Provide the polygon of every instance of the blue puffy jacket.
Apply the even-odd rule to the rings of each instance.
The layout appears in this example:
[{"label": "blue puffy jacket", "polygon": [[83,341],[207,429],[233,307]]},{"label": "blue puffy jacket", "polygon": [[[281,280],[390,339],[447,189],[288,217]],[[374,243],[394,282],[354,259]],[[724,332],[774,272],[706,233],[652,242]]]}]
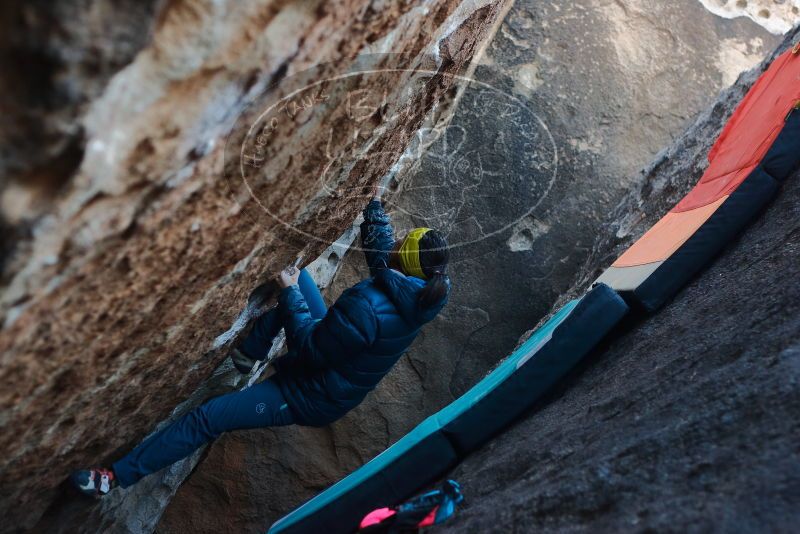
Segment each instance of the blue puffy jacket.
[{"label": "blue puffy jacket", "polygon": [[437,306],[422,310],[417,303],[417,293],[426,283],[422,280],[388,268],[388,255],[395,241],[389,218],[378,201],[372,201],[364,211],[364,221],[361,226],[361,236],[367,262],[372,276],[344,292],[321,320],[312,319],[302,293],[296,285],[283,289],[279,297],[279,307],[286,333],[289,353],[276,361],[277,373],[275,377],[299,425],[324,426],[338,419],[361,402],[389,371],[411,344],[424,324],[432,320],[447,302],[447,296]]}]

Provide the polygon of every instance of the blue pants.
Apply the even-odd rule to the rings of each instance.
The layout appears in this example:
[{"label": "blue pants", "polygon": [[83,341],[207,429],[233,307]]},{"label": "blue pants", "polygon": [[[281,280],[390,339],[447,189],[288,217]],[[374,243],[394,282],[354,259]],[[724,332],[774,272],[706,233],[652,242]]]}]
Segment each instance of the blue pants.
[{"label": "blue pants", "polygon": [[[200,446],[219,437],[222,433],[239,429],[250,429],[293,424],[294,418],[277,384],[270,378],[243,390],[214,398],[183,416],[159,432],[151,436],[120,460],[113,464],[112,468],[121,487],[128,487],[144,477],[188,456]],[[275,336],[281,327],[277,310],[273,309],[257,319],[253,329],[240,347],[247,355],[266,357]],[[326,312],[326,307],[318,289],[308,273],[303,269],[299,279],[299,285],[314,318],[323,318]]]}]

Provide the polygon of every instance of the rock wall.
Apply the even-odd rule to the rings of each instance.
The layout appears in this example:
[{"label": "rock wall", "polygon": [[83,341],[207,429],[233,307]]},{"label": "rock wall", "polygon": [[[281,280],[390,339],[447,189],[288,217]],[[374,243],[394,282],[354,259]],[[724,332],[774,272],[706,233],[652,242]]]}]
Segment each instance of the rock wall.
[{"label": "rock wall", "polygon": [[[240,333],[227,335],[255,288],[297,257],[314,258],[349,227],[375,184],[390,171],[416,130],[446,111],[453,99],[454,75],[469,71],[473,56],[502,7],[502,1],[444,0],[419,4],[401,1],[217,1],[87,2],[30,3],[3,7],[3,58],[18,57],[31,68],[20,72],[23,83],[3,96],[14,120],[3,124],[5,178],[2,184],[3,255],[0,346],[0,457],[0,507],[4,531],[31,529],[49,506],[46,519],[36,530],[77,530],[82,518],[91,517],[91,529],[142,531],[152,527],[136,520],[116,522],[113,513],[91,515],[92,505],[65,500],[60,485],[72,468],[111,461],[146,436],[158,422],[190,406],[175,407],[210,378]],[[256,295],[259,307],[268,302],[273,288],[267,285]],[[383,96],[381,103],[354,101],[366,92]],[[4,74],[20,68],[4,60]]]},{"label": "rock wall", "polygon": [[[380,453],[426,417],[464,392],[495,365],[571,285],[591,251],[602,224],[621,197],[641,179],[637,171],[684,129],[690,120],[744,70],[758,63],[780,40],[747,20],[720,20],[696,2],[588,1],[553,3],[517,0],[487,47],[452,119],[425,139],[422,147],[407,154],[408,166],[399,176],[388,202],[399,233],[421,224],[444,229],[455,247],[450,271],[454,289],[446,310],[424,330],[409,352],[364,403],[327,430],[283,429],[237,433],[218,440],[172,502],[159,525],[159,531],[180,532],[188,526],[199,531],[221,530],[228,522],[243,526],[254,517],[264,526]],[[325,297],[330,301],[367,275],[361,251],[352,249]]]},{"label": "rock wall", "polygon": [[[796,283],[800,261],[800,173],[795,173],[762,215],[703,272],[657,314],[626,325],[529,415],[450,473],[465,486],[466,505],[443,532],[518,532],[537,530],[584,532],[609,531],[654,531],[793,532],[800,518],[797,505],[800,471],[797,449],[800,430],[795,414],[800,410],[800,286]],[[693,125],[646,168],[641,180],[608,217],[575,286],[560,302],[586,288],[607,264],[642,234],[696,183],[707,165],[706,154],[743,95],[766,66],[766,62],[744,76],[701,115]],[[790,32],[776,54],[799,40],[800,28]]]},{"label": "rock wall", "polygon": [[800,19],[800,0],[738,0],[734,2],[726,0],[698,0],[708,9],[715,14],[726,18],[747,17],[776,35],[787,33]]},{"label": "rock wall", "polygon": [[[3,215],[12,226],[19,224],[20,219],[33,217],[49,209],[53,195],[71,178],[82,158],[85,135],[81,119],[93,100],[99,97],[111,77],[131,62],[150,39],[159,7],[156,0],[53,2],[36,0],[29,2],[6,2],[0,8],[0,97],[5,117],[0,129],[3,157],[0,164]],[[4,233],[4,241],[10,237]]]}]

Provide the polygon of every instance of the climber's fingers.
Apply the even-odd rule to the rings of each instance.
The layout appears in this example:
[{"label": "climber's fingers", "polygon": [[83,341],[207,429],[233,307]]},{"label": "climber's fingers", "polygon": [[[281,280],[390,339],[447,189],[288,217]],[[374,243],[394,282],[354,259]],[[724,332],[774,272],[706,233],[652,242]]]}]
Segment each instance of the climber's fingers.
[{"label": "climber's fingers", "polygon": [[285,288],[293,285],[297,285],[300,273],[300,270],[297,266],[293,265],[286,268],[281,271],[278,277],[279,283],[282,288]]},{"label": "climber's fingers", "polygon": [[372,191],[372,200],[376,200],[380,201],[382,198],[384,192],[384,188],[382,184],[379,182],[373,186]]}]

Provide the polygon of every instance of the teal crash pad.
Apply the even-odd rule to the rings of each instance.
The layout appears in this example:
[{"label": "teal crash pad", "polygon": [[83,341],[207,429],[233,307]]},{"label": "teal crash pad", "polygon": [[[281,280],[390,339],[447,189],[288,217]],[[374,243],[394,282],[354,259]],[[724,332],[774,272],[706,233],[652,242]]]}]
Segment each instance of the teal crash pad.
[{"label": "teal crash pad", "polygon": [[458,399],[435,415],[445,434],[461,457],[475,450],[528,410],[597,345],[628,311],[628,307],[620,296],[606,285],[600,284],[581,297],[566,304],[490,374]]},{"label": "teal crash pad", "polygon": [[374,509],[398,504],[422,488],[440,478],[468,454],[495,435],[531,407],[599,342],[620,320],[628,310],[623,300],[608,286],[599,284],[582,297],[568,303],[534,333],[492,372],[462,396],[440,411],[426,419],[400,440],[372,460],[275,523],[268,534],[318,532],[327,534],[348,533],[356,530],[362,517]]}]

